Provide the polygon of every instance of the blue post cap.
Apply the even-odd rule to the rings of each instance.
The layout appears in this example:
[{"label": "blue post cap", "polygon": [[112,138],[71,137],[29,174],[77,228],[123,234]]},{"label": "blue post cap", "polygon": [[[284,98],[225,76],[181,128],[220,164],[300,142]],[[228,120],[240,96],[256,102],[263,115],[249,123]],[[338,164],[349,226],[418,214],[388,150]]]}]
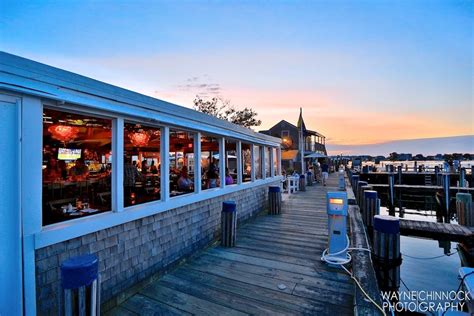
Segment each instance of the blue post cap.
[{"label": "blue post cap", "polygon": [[280,192],[281,190],[280,186],[269,186],[269,192],[276,193]]},{"label": "blue post cap", "polygon": [[366,199],[376,199],[378,198],[378,194],[377,191],[371,190],[366,190],[365,192],[364,190],[364,195]]},{"label": "blue post cap", "polygon": [[235,201],[224,201],[222,211],[225,212],[236,212],[236,205]]},{"label": "blue post cap", "polygon": [[366,186],[368,185],[368,182],[364,181],[358,181],[357,187]]},{"label": "blue post cap", "polygon": [[60,268],[61,272],[61,284],[64,289],[73,289],[78,288],[82,286],[87,286],[91,284],[98,276],[98,259],[96,255],[92,254],[85,255],[74,257],[67,260],[62,263]]},{"label": "blue post cap", "polygon": [[312,172],[308,171],[307,174],[309,176],[313,175],[312,174]]},{"label": "blue post cap", "polygon": [[356,180],[359,179],[359,175],[355,174],[353,176],[352,174],[352,179]]},{"label": "blue post cap", "polygon": [[374,217],[373,226],[376,231],[383,233],[392,234],[396,234],[400,233],[400,226],[399,219],[395,217],[391,216],[383,215],[375,215]]},{"label": "blue post cap", "polygon": [[300,179],[304,179],[305,177],[305,175],[303,173],[301,176],[300,174]]}]

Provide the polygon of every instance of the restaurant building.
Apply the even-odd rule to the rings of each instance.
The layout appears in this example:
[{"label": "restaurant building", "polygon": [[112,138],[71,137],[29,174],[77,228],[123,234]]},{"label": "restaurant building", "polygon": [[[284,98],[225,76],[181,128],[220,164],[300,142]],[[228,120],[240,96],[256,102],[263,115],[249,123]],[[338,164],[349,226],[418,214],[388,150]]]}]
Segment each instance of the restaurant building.
[{"label": "restaurant building", "polygon": [[260,131],[260,133],[276,137],[281,138],[281,145],[282,149],[281,156],[281,163],[282,169],[288,171],[295,170],[301,174],[302,158],[304,162],[303,164],[308,167],[317,160],[327,157],[327,152],[325,144],[326,137],[317,131],[307,129],[303,117],[302,110],[301,107],[297,125],[295,125],[283,119],[268,130]]},{"label": "restaurant building", "polygon": [[250,218],[266,207],[268,186],[280,184],[280,140],[189,109],[13,55],[0,52],[0,97],[1,137],[0,220],[0,315],[50,315],[59,313],[61,301],[60,263],[71,257],[88,253],[98,254],[102,303],[112,307],[120,294],[219,238],[221,205],[224,200],[236,200],[239,223]]}]

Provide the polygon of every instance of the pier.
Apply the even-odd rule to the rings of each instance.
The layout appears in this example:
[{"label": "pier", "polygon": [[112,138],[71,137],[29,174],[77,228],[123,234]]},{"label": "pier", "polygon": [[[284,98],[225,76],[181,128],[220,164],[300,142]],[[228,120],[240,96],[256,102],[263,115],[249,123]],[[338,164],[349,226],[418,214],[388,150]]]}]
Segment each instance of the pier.
[{"label": "pier", "polygon": [[424,221],[403,219],[400,218],[400,230],[403,235],[423,237],[428,238],[433,238],[435,235],[437,239],[441,239],[460,242],[472,240],[474,236],[473,233],[473,228],[468,227],[455,224],[435,222]]},{"label": "pier", "polygon": [[[337,191],[337,178],[335,174],[330,176],[328,186],[309,186],[306,192],[300,192],[287,196],[283,203],[281,215],[269,215],[265,213],[238,228],[236,247],[232,248],[213,246],[195,256],[174,270],[138,290],[109,312],[110,315],[132,315],[150,312],[185,315],[190,314],[223,315],[264,314],[278,315],[283,314],[306,314],[331,315],[336,309],[340,315],[354,315],[354,305],[363,300],[361,293],[357,292],[350,276],[341,269],[331,268],[320,261],[321,254],[327,246],[327,238],[326,191]],[[371,293],[377,293],[376,286],[370,259],[367,254],[357,253],[352,267],[354,275],[362,275],[371,278],[372,282],[363,281],[364,287]],[[366,246],[362,222],[359,217],[352,216],[358,212],[358,207],[351,207],[357,209],[351,211],[352,241],[359,246]],[[367,306],[359,307],[365,311],[375,309],[364,301]],[[367,269],[367,264],[370,271],[361,273],[360,269]]]}]

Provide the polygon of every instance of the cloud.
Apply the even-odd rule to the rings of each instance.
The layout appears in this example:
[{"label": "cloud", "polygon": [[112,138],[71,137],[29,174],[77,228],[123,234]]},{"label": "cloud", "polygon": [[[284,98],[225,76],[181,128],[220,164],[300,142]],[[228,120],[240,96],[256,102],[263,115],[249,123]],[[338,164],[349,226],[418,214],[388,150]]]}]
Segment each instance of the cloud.
[{"label": "cloud", "polygon": [[176,89],[181,92],[190,93],[196,95],[198,95],[203,98],[216,97],[221,96],[221,88],[220,84],[216,83],[212,83],[208,75],[201,76],[193,76],[185,80],[185,83],[176,85]]}]

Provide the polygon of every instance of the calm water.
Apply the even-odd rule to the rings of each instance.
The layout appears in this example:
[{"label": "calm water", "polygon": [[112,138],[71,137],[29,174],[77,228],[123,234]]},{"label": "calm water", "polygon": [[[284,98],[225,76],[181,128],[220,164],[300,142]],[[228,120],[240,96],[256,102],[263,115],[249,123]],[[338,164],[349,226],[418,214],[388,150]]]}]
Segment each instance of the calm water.
[{"label": "calm water", "polygon": [[[440,241],[415,237],[401,236],[401,251],[403,259],[400,272],[401,278],[406,285],[400,284],[400,291],[456,291],[459,285],[458,271],[461,266],[461,261],[458,254],[434,259],[416,259],[405,256],[405,255],[422,258],[429,258],[457,251],[457,243],[446,241]],[[429,216],[430,212],[419,212],[420,215],[405,214],[404,218],[416,220],[431,221],[436,221],[435,216]],[[388,215],[388,211],[386,207],[381,207],[381,214]],[[417,210],[406,210],[415,213]],[[396,212],[396,216],[400,215]]]}]

